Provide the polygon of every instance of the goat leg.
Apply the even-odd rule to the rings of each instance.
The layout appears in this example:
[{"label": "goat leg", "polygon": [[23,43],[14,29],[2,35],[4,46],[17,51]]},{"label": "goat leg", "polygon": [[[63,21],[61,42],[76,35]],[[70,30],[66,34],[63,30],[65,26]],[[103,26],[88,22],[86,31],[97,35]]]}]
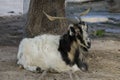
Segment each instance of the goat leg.
[{"label": "goat leg", "polygon": [[70,77],[70,80],[74,80],[73,77],[72,72],[70,70],[68,73]]},{"label": "goat leg", "polygon": [[47,74],[47,70],[46,70],[42,72],[40,76],[39,80],[43,80],[41,79]]}]

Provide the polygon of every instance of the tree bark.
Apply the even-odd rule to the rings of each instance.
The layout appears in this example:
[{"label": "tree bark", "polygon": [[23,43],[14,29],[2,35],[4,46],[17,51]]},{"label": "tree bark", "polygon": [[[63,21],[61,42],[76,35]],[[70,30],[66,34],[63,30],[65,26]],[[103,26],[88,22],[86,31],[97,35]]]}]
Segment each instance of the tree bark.
[{"label": "tree bark", "polygon": [[55,16],[65,16],[64,3],[65,0],[31,0],[30,3],[30,5],[28,13],[28,17],[25,32],[26,30],[27,37],[33,37],[40,34],[47,33],[55,34],[59,34],[64,31],[64,30],[66,26],[67,25],[65,20],[57,20],[52,22],[48,20],[46,16],[43,14],[43,10],[50,15]]}]

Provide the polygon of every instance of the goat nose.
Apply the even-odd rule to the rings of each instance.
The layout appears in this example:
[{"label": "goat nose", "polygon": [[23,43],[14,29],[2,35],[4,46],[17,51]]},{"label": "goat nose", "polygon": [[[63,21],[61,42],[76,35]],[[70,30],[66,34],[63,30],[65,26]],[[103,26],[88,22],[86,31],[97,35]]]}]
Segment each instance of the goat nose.
[{"label": "goat nose", "polygon": [[80,66],[80,68],[83,72],[87,72],[88,70],[88,65],[86,63],[82,63]]}]

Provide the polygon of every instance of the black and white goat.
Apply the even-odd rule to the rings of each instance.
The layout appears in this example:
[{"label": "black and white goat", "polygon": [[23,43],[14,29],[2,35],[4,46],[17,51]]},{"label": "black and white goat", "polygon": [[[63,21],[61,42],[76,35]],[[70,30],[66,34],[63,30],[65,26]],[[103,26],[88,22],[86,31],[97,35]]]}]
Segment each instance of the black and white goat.
[{"label": "black and white goat", "polygon": [[26,38],[21,41],[19,46],[17,58],[18,60],[17,64],[21,65],[26,69],[32,71],[36,71],[40,69],[43,70],[53,70],[57,72],[62,72],[73,71],[73,72],[81,70],[86,71],[88,67],[87,68],[87,64],[83,61],[84,60],[80,57],[84,54],[81,52],[87,51],[90,46],[90,41],[88,37],[87,29],[88,27],[84,22],[80,21],[79,23],[75,24],[73,24],[69,25],[67,33],[63,35],[54,35],[46,34],[37,36],[33,38]]}]

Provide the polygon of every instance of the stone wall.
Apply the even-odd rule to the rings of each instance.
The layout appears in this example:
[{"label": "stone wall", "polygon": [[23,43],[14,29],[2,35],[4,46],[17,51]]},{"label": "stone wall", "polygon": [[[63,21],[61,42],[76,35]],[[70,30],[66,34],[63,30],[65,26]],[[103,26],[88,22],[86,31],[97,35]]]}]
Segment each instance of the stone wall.
[{"label": "stone wall", "polygon": [[24,20],[23,16],[10,16],[8,17],[0,17],[0,45],[18,45],[20,40],[25,36],[23,34],[24,32],[25,18]]}]

